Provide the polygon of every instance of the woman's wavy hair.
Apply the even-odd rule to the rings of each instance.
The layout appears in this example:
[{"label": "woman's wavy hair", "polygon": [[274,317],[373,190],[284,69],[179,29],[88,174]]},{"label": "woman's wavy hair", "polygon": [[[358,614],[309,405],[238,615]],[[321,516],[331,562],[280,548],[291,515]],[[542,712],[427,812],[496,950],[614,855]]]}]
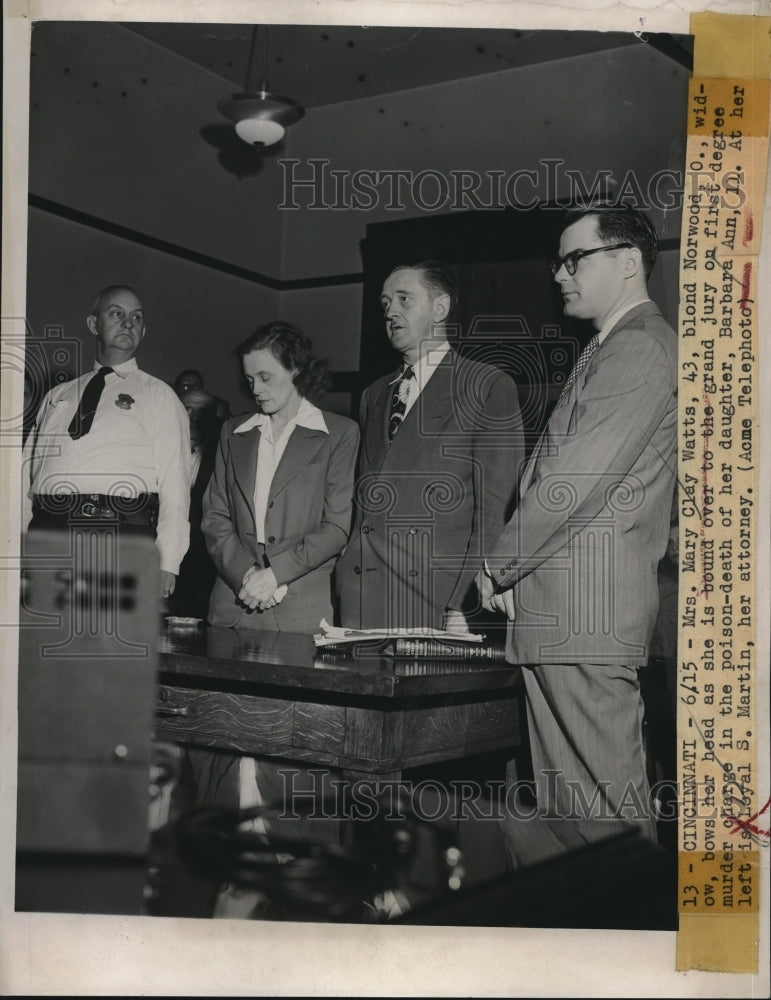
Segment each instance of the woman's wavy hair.
[{"label": "woman's wavy hair", "polygon": [[326,360],[315,358],[311,339],[298,327],[285,321],[277,320],[261,325],[236,348],[235,354],[243,370],[243,359],[254,351],[268,349],[287,371],[296,370],[292,380],[300,395],[313,401],[322,398],[330,383]]}]

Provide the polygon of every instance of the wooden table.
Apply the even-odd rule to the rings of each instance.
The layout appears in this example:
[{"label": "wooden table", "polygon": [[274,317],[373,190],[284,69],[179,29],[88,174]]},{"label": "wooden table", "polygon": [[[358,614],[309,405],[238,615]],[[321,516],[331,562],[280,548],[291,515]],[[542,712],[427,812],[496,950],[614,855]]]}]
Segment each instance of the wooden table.
[{"label": "wooden table", "polygon": [[399,779],[404,769],[517,747],[521,744],[522,689],[520,668],[502,662],[403,660],[377,654],[361,655],[317,650],[310,636],[208,627],[181,629],[167,626],[160,636],[160,688],[155,732],[159,739],[340,768],[349,778]]}]

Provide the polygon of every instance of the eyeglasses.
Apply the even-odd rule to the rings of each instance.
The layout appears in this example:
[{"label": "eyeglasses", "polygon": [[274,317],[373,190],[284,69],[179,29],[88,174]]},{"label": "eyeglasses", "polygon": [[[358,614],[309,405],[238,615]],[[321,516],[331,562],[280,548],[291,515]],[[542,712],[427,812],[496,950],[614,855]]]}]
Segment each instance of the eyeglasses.
[{"label": "eyeglasses", "polygon": [[575,274],[580,260],[593,254],[625,248],[633,248],[632,244],[624,242],[609,246],[599,247],[587,250],[580,250],[571,252],[562,257],[558,257],[549,263],[549,265],[552,275],[555,275],[563,265],[570,276]]}]

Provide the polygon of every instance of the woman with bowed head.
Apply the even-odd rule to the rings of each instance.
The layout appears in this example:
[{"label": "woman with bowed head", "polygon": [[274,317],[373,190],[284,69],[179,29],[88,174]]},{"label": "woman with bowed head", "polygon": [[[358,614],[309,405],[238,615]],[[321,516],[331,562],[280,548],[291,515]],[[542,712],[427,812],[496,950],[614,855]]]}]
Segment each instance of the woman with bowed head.
[{"label": "woman with bowed head", "polygon": [[216,466],[205,497],[202,528],[218,574],[211,597],[208,621],[213,625],[315,634],[322,619],[333,621],[331,574],[350,532],[355,465],[359,438],[358,426],[348,418],[320,409],[310,400],[323,394],[327,380],[326,365],[313,357],[311,341],[298,327],[277,320],[260,327],[236,349],[244,375],[259,411],[228,420],[223,427]]},{"label": "woman with bowed head", "polygon": [[[213,474],[203,500],[202,530],[217,573],[209,605],[208,622],[213,626],[311,634],[318,632],[321,620],[333,621],[331,573],[347,541],[351,525],[355,467],[359,438],[358,424],[348,418],[319,409],[311,400],[322,395],[327,383],[326,365],[313,356],[311,341],[296,325],[276,320],[259,327],[236,348],[244,377],[257,406],[257,412],[228,419],[223,426]],[[300,794],[316,788],[314,776],[300,764],[193,748],[188,753],[198,804],[244,808],[284,799],[289,784]],[[310,832],[301,820],[299,830],[291,819],[274,828],[279,835],[311,835],[336,843],[339,831],[323,821]],[[227,889],[218,894],[214,916],[237,915],[240,895]],[[255,831],[270,837],[274,820],[254,819]]]}]

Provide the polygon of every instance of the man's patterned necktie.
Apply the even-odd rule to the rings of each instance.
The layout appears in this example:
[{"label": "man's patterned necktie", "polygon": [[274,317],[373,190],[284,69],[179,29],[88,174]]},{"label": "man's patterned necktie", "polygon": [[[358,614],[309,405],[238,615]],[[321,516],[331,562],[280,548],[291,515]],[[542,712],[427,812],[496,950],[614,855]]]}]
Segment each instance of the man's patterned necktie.
[{"label": "man's patterned necktie", "polygon": [[558,400],[558,405],[563,402],[578,377],[587,366],[593,354],[599,345],[599,334],[595,334],[589,341],[582,352],[572,370],[565,384]]},{"label": "man's patterned necktie", "polygon": [[73,439],[78,439],[90,432],[94,417],[105,383],[106,376],[113,372],[113,368],[104,366],[100,368],[87,383],[82,393],[76,412],[73,417],[68,428],[69,435]]},{"label": "man's patterned necktie", "polygon": [[412,366],[407,366],[396,384],[391,403],[391,410],[388,428],[388,437],[391,442],[405,416],[407,403],[415,374]]}]

